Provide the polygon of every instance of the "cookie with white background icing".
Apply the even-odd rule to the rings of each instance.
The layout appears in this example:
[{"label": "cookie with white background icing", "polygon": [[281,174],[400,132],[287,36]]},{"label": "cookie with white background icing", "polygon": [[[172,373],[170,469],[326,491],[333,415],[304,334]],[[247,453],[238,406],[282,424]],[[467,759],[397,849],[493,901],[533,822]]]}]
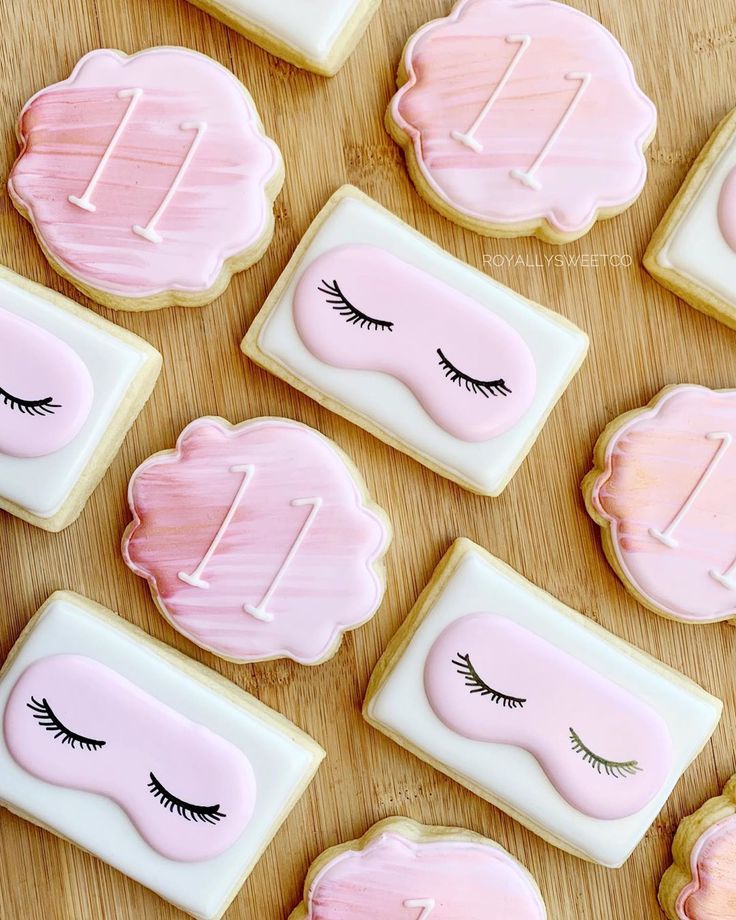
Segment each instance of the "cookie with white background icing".
[{"label": "cookie with white background icing", "polygon": [[333,76],[343,65],[363,35],[382,0],[311,0],[307,3],[301,0],[195,0],[188,1],[219,19],[269,52],[297,66],[325,76]]},{"label": "cookie with white background icing", "polygon": [[734,888],[736,873],[736,775],[727,782],[722,795],[709,800],[693,814],[683,819],[676,832],[672,847],[673,863],[663,876],[659,890],[659,901],[669,920],[736,920],[736,892]]},{"label": "cookie with white background icing", "polygon": [[287,419],[263,418],[232,425],[220,418],[208,417],[193,421],[180,435],[175,450],[153,455],[134,472],[129,485],[129,502],[133,518],[123,538],[122,551],[126,563],[137,575],[146,578],[159,609],[174,627],[203,648],[240,663],[286,656],[304,664],[318,664],[335,654],[345,631],[362,625],[376,613],[386,588],[383,558],[391,541],[391,527],[383,511],[371,501],[361,475],[339,447],[312,428]]},{"label": "cookie with white background icing", "polygon": [[473,832],[459,828],[426,826],[404,818],[388,818],[375,825],[360,839],[327,850],[311,865],[304,887],[304,899],[290,916],[289,920],[370,920],[511,920],[546,920],[546,909],[537,885],[527,870],[498,844]]},{"label": "cookie with white background icing", "polygon": [[692,623],[707,623],[736,617],[736,444],[736,390],[711,390],[703,386],[682,385],[665,387],[645,408],[633,410],[612,421],[600,436],[595,449],[595,465],[582,484],[588,512],[600,526],[605,554],[628,590],[646,607],[666,617]]},{"label": "cookie with white background icing", "polygon": [[683,184],[654,234],[644,256],[644,266],[657,281],[697,309],[736,329],[736,109],[721,121],[691,168]]},{"label": "cookie with white background icing", "polygon": [[722,703],[684,677],[557,601],[471,541],[461,538],[446,554],[419,600],[377,664],[366,695],[363,713],[368,722],[410,751],[504,811],[554,845],[580,857],[611,867],[621,866],[644,835],[685,769],[708,741],[720,718]]},{"label": "cookie with white background icing", "polygon": [[161,371],[161,355],[147,342],[60,295],[0,266],[0,508],[53,533],[66,527],[76,519],[115,456],[123,438],[145,404]]},{"label": "cookie with white background icing", "polygon": [[598,22],[570,6],[548,0],[459,0],[448,17],[429,22],[407,42],[399,71],[399,90],[390,103],[386,119],[388,130],[405,151],[410,174],[420,193],[446,218],[484,235],[505,237],[535,235],[555,244],[571,241],[587,233],[596,220],[615,216],[630,206],[641,192],[647,173],[644,151],[656,132],[656,108],[638,87],[631,62],[615,38]]},{"label": "cookie with white background icing", "polygon": [[325,752],[291,723],[209,669],[161,644],[108,610],[74,593],[57,591],[39,610],[14,646],[0,672],[0,802],[15,813],[83,848],[200,920],[216,920],[221,917],[275,833],[313,777]]},{"label": "cookie with white background icing", "polygon": [[7,186],[16,208],[30,221],[42,249],[54,268],[90,297],[113,309],[148,310],[174,305],[202,306],[223,293],[233,273],[247,268],[263,256],[274,232],[273,201],[283,182],[283,163],[277,146],[266,136],[251,95],[232,73],[208,57],[184,48],[160,47],[129,56],[114,50],[95,50],[81,59],[68,79],[39,91],[23,108],[17,128],[21,149]]},{"label": "cookie with white background icing", "polygon": [[552,409],[583,361],[588,347],[588,337],[569,321],[503,286],[450,255],[356,189],[346,185],[333,196],[314,221],[244,339],[242,350],[259,364],[323,404],[442,475],[480,494],[497,495],[503,490],[530,449]]}]

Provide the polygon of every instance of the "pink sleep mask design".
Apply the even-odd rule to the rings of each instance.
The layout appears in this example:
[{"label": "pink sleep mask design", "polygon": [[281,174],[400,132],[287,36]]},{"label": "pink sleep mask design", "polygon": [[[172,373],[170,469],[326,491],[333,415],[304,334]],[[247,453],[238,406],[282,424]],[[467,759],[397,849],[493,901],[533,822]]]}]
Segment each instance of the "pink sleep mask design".
[{"label": "pink sleep mask design", "polygon": [[87,656],[63,654],[40,658],[25,670],[13,688],[4,713],[4,736],[10,754],[21,767],[44,782],[106,796],[123,809],[142,837],[156,851],[168,859],[187,862],[211,859],[226,851],[240,837],[250,821],[256,803],[256,783],[253,768],[244,753],[232,743],[170,708],[107,666]]},{"label": "pink sleep mask design", "polygon": [[661,789],[672,766],[672,740],[664,721],[651,707],[577,659],[506,617],[488,613],[473,613],[456,620],[443,631],[433,645],[426,660],[424,676],[427,699],[438,718],[452,730],[469,739],[518,746],[533,755],[561,796],[575,809],[594,818],[615,819],[632,815],[644,808]]},{"label": "pink sleep mask design", "polygon": [[439,426],[456,438],[470,442],[486,441],[509,430],[522,418],[532,403],[536,389],[536,366],[528,345],[513,327],[478,302],[430,274],[375,246],[355,245],[335,248],[315,259],[302,274],[294,295],[294,319],[299,335],[309,351],[325,363],[340,368],[381,371],[406,384],[426,412]]},{"label": "pink sleep mask design", "polygon": [[718,207],[718,221],[723,236],[731,249],[736,253],[736,167],[729,174],[723,184],[719,198]]}]

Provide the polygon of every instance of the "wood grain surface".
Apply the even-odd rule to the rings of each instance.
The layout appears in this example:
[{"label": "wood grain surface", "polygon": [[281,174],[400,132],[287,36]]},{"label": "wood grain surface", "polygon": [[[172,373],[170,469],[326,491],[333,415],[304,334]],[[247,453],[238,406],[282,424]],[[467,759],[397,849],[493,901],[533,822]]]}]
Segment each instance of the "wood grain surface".
[{"label": "wood grain surface", "polygon": [[[101,46],[132,52],[158,43],[190,46],[224,63],[247,85],[286,160],[287,182],[278,201],[275,241],[260,264],[235,278],[227,293],[207,308],[134,315],[96,310],[152,342],[164,354],[164,371],[152,398],[78,522],[60,535],[48,535],[4,514],[0,523],[0,654],[5,656],[34,610],[57,587],[79,591],[236,682],[312,734],[329,752],[316,780],[267,851],[228,913],[228,919],[282,920],[299,901],[306,868],[324,848],[362,835],[373,822],[390,815],[464,826],[495,839],[520,859],[538,880],[553,920],[647,920],[660,916],[655,894],[678,820],[719,791],[736,766],[736,630],[726,624],[698,627],[672,623],[644,610],[627,594],[603,558],[597,530],[584,511],[578,482],[589,468],[593,443],[609,418],[647,402],[663,385],[683,381],[725,388],[736,384],[736,335],[685,305],[650,279],[640,266],[642,250],[712,126],[735,104],[736,20],[731,0],[572,0],[610,28],[630,54],[642,85],[661,111],[658,134],[649,152],[650,177],[640,201],[622,216],[596,226],[586,238],[559,250],[535,240],[487,241],[446,221],[420,200],[409,180],[399,150],[384,133],[383,120],[403,42],[424,21],[450,11],[450,0],[386,0],[357,51],[337,77],[326,81],[278,61],[183,0],[0,0],[0,172],[5,180],[16,152],[13,124],[24,101],[41,87],[66,77],[81,54]],[[617,634],[690,676],[725,701],[725,715],[712,741],[682,780],[646,837],[622,870],[604,870],[563,854],[366,726],[359,712],[372,667],[452,540],[461,534],[479,542],[545,589]],[[559,311],[591,334],[591,353],[518,474],[500,499],[485,499],[462,491],[248,363],[238,349],[240,340],[314,215],[338,185],[352,182],[461,259],[492,272],[498,280]],[[125,487],[132,470],[152,452],[171,447],[183,426],[201,414],[220,414],[234,422],[253,416],[282,414],[317,427],[350,453],[395,526],[396,538],[388,558],[389,589],[383,607],[371,623],[348,636],[334,660],[313,670],[285,661],[249,666],[230,665],[200,650],[173,631],[157,613],[146,585],[123,565],[118,544],[127,519]],[[0,815],[0,919],[8,920],[137,920],[183,915],[102,863],[3,811]],[[75,299],[81,298],[47,266],[26,223],[0,193],[0,262]],[[604,264],[610,255],[631,257],[629,268]],[[541,266],[555,252],[571,264]]]}]

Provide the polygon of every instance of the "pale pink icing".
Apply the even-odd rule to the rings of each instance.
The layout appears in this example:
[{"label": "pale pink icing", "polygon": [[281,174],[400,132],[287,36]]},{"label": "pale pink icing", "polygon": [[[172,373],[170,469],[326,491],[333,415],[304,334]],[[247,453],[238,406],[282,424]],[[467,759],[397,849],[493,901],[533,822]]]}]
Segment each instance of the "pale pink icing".
[{"label": "pale pink icing", "polygon": [[[346,851],[327,864],[313,881],[308,894],[308,920],[425,920],[501,920],[544,920],[546,912],[540,896],[521,867],[502,849],[470,841],[440,840],[429,842],[414,842],[394,832],[386,832],[359,851]],[[434,904],[426,914],[420,906],[405,906],[407,902],[425,901]]]},{"label": "pale pink icing", "polygon": [[[611,538],[616,557],[628,582],[655,607],[673,616],[693,622],[718,620],[736,615],[736,578],[732,588],[713,576],[730,572],[736,557],[736,444],[724,445],[722,440],[707,435],[735,434],[736,390],[712,391],[706,388],[686,385],[672,388],[654,407],[635,416],[608,441],[604,469],[592,488],[591,499],[594,507],[610,525]],[[651,530],[666,530],[702,479],[702,487],[672,533],[678,544],[670,547],[652,535]],[[717,466],[712,465],[720,450]]]},{"label": "pale pink icing", "polygon": [[718,207],[718,219],[720,228],[724,238],[732,250],[736,251],[736,168],[730,172],[723,185],[720,193]]},{"label": "pale pink icing", "polygon": [[[165,705],[110,668],[87,656],[63,654],[39,659],[25,670],[10,693],[4,716],[4,734],[9,751],[16,762],[29,773],[49,783],[106,796],[121,806],[145,841],[160,854],[172,860],[191,862],[213,858],[228,849],[241,835],[251,819],[257,797],[254,772],[246,755],[230,742]],[[151,772],[169,793],[188,804],[207,807],[217,805],[220,819],[203,820],[164,805],[149,787]],[[52,724],[45,714],[39,713],[45,699],[55,718],[68,731],[105,745],[91,748],[44,726]]]},{"label": "pale pink icing", "polygon": [[[408,80],[391,102],[391,119],[410,137],[421,174],[436,195],[456,211],[486,223],[506,226],[544,219],[562,233],[583,232],[595,218],[598,209],[622,208],[640,193],[647,174],[642,148],[656,128],[656,108],[637,86],[631,63],[620,45],[602,25],[574,8],[546,0],[460,0],[448,17],[429,23],[410,40],[403,59]],[[484,147],[479,152],[453,138],[452,132],[467,133],[498,86],[501,91],[473,137]],[[541,188],[532,188],[512,176],[512,170],[530,171],[570,107],[569,116],[533,174]],[[505,84],[500,86],[518,51],[520,55]],[[524,35],[531,40],[521,54]],[[591,74],[584,87],[582,74]]]},{"label": "pale pink icing", "polygon": [[93,381],[86,365],[71,347],[44,329],[0,307],[0,452],[17,457],[36,457],[50,454],[67,445],[78,433],[89,415],[94,395]]},{"label": "pale pink icing", "polygon": [[[469,441],[485,441],[511,428],[527,412],[536,390],[536,369],[531,352],[518,332],[482,305],[435,277],[399,259],[383,249],[370,246],[347,246],[333,249],[316,259],[301,276],[294,297],[294,316],[299,335],[311,352],[322,361],[340,368],[378,370],[400,379],[412,392],[435,422],[457,438]],[[464,380],[451,379],[437,349],[453,366],[477,382],[502,381],[505,387],[480,390]],[[391,328],[376,328],[356,317],[333,292],[335,283],[348,303],[368,317],[392,323]]]},{"label": "pale pink icing", "polygon": [[[213,286],[229,258],[258,244],[268,226],[270,203],[264,189],[279,171],[281,159],[275,144],[264,136],[257,111],[232,73],[204,55],[183,48],[155,48],[129,57],[111,50],[95,51],[82,58],[69,79],[44,89],[25,105],[18,126],[22,150],[9,179],[9,192],[30,217],[45,248],[75,280],[106,292],[137,298],[168,291],[203,292]],[[82,197],[131,104],[131,97],[119,98],[118,93],[138,89],[141,93],[90,198],[96,210],[92,213],[71,203],[68,196]],[[179,186],[154,229],[163,237],[157,244],[135,233],[133,226],[146,226],[163,202],[197,137],[194,123],[207,124]]]},{"label": "pale pink icing", "polygon": [[736,920],[736,815],[711,826],[697,841],[691,852],[691,871],[692,879],[683,889],[678,898],[676,908],[678,917],[682,920]]},{"label": "pale pink icing", "polygon": [[[432,709],[444,724],[467,739],[519,746],[532,754],[562,797],[577,810],[594,818],[613,819],[629,816],[641,810],[661,790],[672,765],[672,741],[664,721],[650,706],[579,660],[511,620],[491,613],[471,613],[455,621],[442,632],[430,651],[425,664],[425,689]],[[629,770],[607,771],[574,749],[571,729],[592,753],[610,762],[631,765]],[[517,702],[497,698],[467,681],[461,656],[467,656],[486,687]]]},{"label": "pale pink icing", "polygon": [[[122,543],[126,563],[138,574],[148,579],[163,609],[178,630],[202,646],[241,662],[285,655],[303,663],[316,663],[332,650],[344,630],[362,624],[376,612],[385,590],[376,566],[391,540],[385,522],[366,506],[352,474],[333,445],[314,430],[284,419],[261,419],[232,427],[218,419],[202,418],[189,425],[178,439],[176,450],[151,457],[132,475],[128,497],[134,520]],[[200,576],[207,586],[192,585],[180,577],[194,574],[215,540],[217,544]],[[248,605],[265,608],[270,620],[256,617],[245,609]],[[300,535],[304,536],[289,562],[289,555]],[[249,465],[251,473],[232,471]]]}]

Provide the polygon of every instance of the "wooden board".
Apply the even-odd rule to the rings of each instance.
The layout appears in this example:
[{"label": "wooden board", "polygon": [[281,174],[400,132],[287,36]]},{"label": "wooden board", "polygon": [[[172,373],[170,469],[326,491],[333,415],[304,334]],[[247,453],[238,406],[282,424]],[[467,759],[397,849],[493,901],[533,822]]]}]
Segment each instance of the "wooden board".
[{"label": "wooden board", "polygon": [[[373,822],[396,813],[427,822],[463,825],[492,837],[522,860],[538,880],[553,920],[614,920],[659,917],[655,894],[678,820],[719,789],[736,767],[734,701],[736,630],[726,624],[687,628],[644,611],[624,590],[603,558],[598,533],[584,511],[578,483],[589,466],[593,443],[610,417],[645,403],[666,383],[689,382],[724,388],[736,383],[736,335],[694,311],[653,282],[639,266],[645,245],[691,162],[717,121],[735,104],[736,22],[730,0],[573,0],[612,30],[632,56],[642,86],[659,106],[661,126],[648,155],[651,174],[642,198],[627,214],[598,226],[578,243],[556,250],[537,241],[487,241],[453,226],[420,201],[407,176],[401,155],[382,127],[402,43],[420,24],[449,10],[451,0],[387,0],[347,67],[332,81],[305,74],[273,58],[182,0],[0,0],[0,173],[5,179],[15,156],[14,122],[23,102],[42,86],[66,77],[81,54],[106,45],[130,52],[155,44],[183,44],[209,54],[234,71],[254,95],[269,134],[280,144],[288,168],[274,243],[260,264],[235,278],[227,293],[207,309],[134,315],[99,312],[150,340],[165,356],[164,372],[156,391],[80,520],[61,535],[48,535],[3,514],[0,524],[0,655],[6,654],[33,612],[54,588],[72,588],[114,609],[155,636],[208,664],[292,719],[324,745],[329,755],[315,782],[262,859],[228,914],[228,919],[283,920],[299,900],[307,865],[326,847],[361,835]],[[460,534],[476,540],[566,603],[698,681],[725,701],[725,715],[711,743],[677,786],[667,805],[625,868],[611,872],[564,855],[369,728],[359,714],[370,671],[447,547]],[[591,333],[592,352],[522,468],[500,499],[486,499],[463,492],[251,365],[237,349],[243,335],[312,218],[334,189],[350,180],[461,259],[482,268],[485,255],[510,257],[491,270],[498,280],[558,310]],[[234,666],[202,652],[174,632],[156,612],[146,585],[123,566],[118,545],[127,518],[124,488],[135,466],[153,452],[170,446],[187,422],[210,412],[236,421],[263,414],[289,416],[319,428],[352,455],[395,525],[386,602],[373,622],[348,637],[336,659],[314,670],[283,661],[253,666]],[[129,920],[179,917],[178,912],[98,861],[3,811],[0,815],[0,917],[4,920]],[[45,264],[29,228],[0,193],[0,262],[71,297],[76,293]],[[632,267],[537,266],[555,251],[567,257],[631,255]]]}]

